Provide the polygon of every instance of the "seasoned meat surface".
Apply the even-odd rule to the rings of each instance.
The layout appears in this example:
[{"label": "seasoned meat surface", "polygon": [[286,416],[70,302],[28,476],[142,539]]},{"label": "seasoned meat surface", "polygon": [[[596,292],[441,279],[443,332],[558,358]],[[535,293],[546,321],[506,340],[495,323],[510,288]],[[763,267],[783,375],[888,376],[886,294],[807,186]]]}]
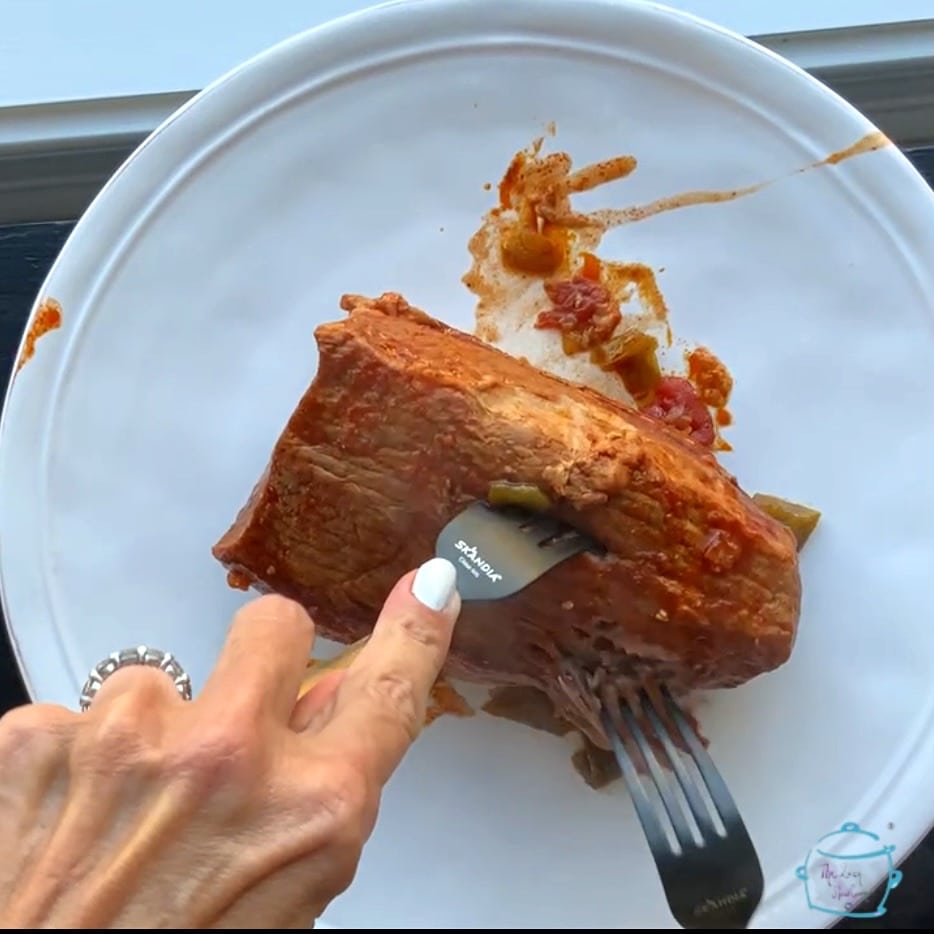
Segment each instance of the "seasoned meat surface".
[{"label": "seasoned meat surface", "polygon": [[792,652],[801,604],[796,539],[786,527],[760,510],[709,451],[663,424],[584,387],[559,379],[428,316],[391,292],[376,299],[344,296],[345,318],[318,327],[319,370],[282,431],[266,469],[234,522],[212,549],[217,560],[254,588],[291,596],[310,610],[320,634],[346,644],[368,634],[394,581],[431,556],[441,527],[498,480],[534,485],[549,498],[554,513],[602,543],[607,556],[584,554],[568,560],[515,596],[495,603],[465,603],[447,660],[446,674],[488,684],[531,685],[545,690],[563,716],[605,746],[585,685],[608,678],[625,688],[649,679],[666,682],[675,692],[735,686],[782,665]]}]

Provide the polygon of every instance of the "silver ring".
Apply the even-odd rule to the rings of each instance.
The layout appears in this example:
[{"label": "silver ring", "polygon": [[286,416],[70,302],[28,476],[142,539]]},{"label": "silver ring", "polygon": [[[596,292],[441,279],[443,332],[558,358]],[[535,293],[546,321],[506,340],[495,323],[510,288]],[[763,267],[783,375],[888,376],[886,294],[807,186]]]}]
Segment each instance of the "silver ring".
[{"label": "silver ring", "polygon": [[82,690],[80,697],[80,707],[82,712],[86,712],[106,679],[122,668],[137,665],[157,668],[163,671],[172,679],[176,689],[183,700],[191,700],[192,694],[190,677],[175,658],[170,654],[154,648],[142,645],[112,653],[93,668]]}]

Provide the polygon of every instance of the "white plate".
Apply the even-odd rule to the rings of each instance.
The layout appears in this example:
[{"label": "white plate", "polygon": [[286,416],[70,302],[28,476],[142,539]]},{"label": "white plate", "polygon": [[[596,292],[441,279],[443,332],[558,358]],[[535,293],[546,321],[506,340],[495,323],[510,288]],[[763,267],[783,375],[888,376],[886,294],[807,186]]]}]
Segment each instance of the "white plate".
[{"label": "white plate", "polygon": [[[4,412],[0,450],[0,535],[4,609],[34,698],[73,706],[88,668],[107,652],[144,640],[168,648],[203,681],[242,594],[229,589],[209,550],[250,491],[288,414],[315,371],[314,326],[337,316],[340,293],[394,290],[456,325],[472,328],[474,301],[460,279],[470,262],[465,244],[496,196],[482,187],[499,179],[510,157],[555,121],[558,135],[545,146],[568,150],[579,164],[629,151],[640,159],[634,175],[601,191],[601,202],[624,206],[691,189],[725,189],[780,177],[855,142],[874,127],[803,73],[744,40],[656,5],[592,0],[439,0],[388,5],[298,36],[225,77],[170,119],[118,173],[77,226],[41,292],[61,302],[65,323],[44,338],[13,384]],[[793,659],[779,671],[709,700],[702,723],[760,849],[768,884],[757,927],[820,927],[835,917],[811,908],[796,871],[819,838],[851,820],[878,834],[902,858],[932,825],[934,631],[928,615],[934,544],[932,317],[934,224],[931,193],[892,146],[775,183],[732,203],[680,209],[616,230],[604,240],[603,255],[663,267],[662,284],[677,334],[712,346],[734,371],[732,453],[723,459],[746,487],[804,500],[823,509],[823,523],[803,556],[804,609]],[[624,790],[594,794],[571,772],[565,745],[551,737],[481,716],[440,721],[425,733],[387,789],[381,819],[352,888],[329,908],[325,920],[340,926],[673,927],[652,862]]]}]

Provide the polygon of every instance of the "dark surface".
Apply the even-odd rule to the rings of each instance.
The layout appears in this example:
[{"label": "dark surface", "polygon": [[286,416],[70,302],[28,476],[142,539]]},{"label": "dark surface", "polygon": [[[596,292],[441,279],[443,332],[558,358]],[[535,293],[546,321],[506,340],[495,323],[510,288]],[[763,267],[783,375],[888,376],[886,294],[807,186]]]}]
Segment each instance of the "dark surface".
[{"label": "dark surface", "polygon": [[[74,222],[64,222],[6,227],[0,226],[0,372],[7,374],[11,373],[26,319],[43,280],[62,245],[73,227]],[[0,625],[0,712],[28,700],[11,651],[5,625]],[[8,542],[3,542],[1,547],[16,547]]]},{"label": "dark surface", "polygon": [[[0,227],[0,372],[8,374],[11,370],[26,319],[43,280],[61,247],[74,225],[72,221]],[[837,929],[928,929],[934,927],[934,832],[900,865],[905,877],[900,886],[889,895],[888,914],[878,919],[847,919],[837,925]],[[0,624],[0,712],[28,700],[13,657],[4,625]],[[934,187],[934,148],[907,153],[929,183]],[[15,542],[2,542],[3,547],[15,547]],[[867,900],[874,907],[878,900],[875,896]]]}]

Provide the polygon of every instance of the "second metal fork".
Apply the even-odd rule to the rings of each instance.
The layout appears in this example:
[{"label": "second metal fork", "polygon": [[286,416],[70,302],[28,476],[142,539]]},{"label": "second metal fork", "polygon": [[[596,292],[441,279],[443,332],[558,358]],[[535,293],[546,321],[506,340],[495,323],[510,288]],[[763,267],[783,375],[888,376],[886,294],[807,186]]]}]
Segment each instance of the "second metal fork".
[{"label": "second metal fork", "polygon": [[[645,690],[639,695],[642,717],[609,686],[603,690],[601,717],[657,867],[672,915],[683,929],[745,929],[762,899],[764,880],[757,852],[726,784],[684,713],[665,688],[659,691],[661,711]],[[681,742],[675,741],[664,721],[674,723]],[[661,762],[653,746],[665,754]]]}]

